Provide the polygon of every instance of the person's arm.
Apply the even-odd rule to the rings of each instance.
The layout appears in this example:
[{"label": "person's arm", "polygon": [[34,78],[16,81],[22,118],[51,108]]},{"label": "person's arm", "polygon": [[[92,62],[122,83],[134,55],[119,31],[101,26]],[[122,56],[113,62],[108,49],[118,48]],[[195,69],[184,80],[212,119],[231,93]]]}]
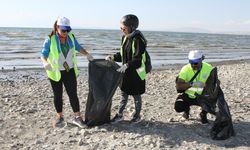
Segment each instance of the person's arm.
[{"label": "person's arm", "polygon": [[184,91],[191,87],[191,86],[190,82],[185,82],[183,79],[179,78],[178,78],[176,82],[176,89],[182,91]]},{"label": "person's arm", "polygon": [[41,57],[40,58],[42,62],[45,69],[48,70],[52,70],[52,68],[50,64],[49,64],[47,60],[49,55],[50,49],[50,40],[48,39],[46,39],[43,45],[41,53]]},{"label": "person's arm", "polygon": [[87,58],[90,62],[91,61],[94,59],[93,56],[88,53],[87,50],[80,45],[74,37],[75,42],[74,40],[76,48],[76,50],[81,54],[87,56]]},{"label": "person's arm", "polygon": [[204,88],[205,84],[199,81],[195,82],[184,82],[186,81],[180,78],[178,78],[176,82],[176,87],[177,91],[184,91],[191,87],[200,88]]},{"label": "person's arm", "polygon": [[47,61],[48,56],[49,58],[50,48],[50,39],[46,39],[43,44],[43,46],[41,52],[41,57],[40,57],[43,64],[49,63]]},{"label": "person's arm", "polygon": [[40,58],[43,64],[48,63],[47,61],[47,57],[41,56]]},{"label": "person's arm", "polygon": [[85,49],[82,47],[81,47],[79,52],[83,55],[88,55],[89,54],[86,49]]},{"label": "person's arm", "polygon": [[90,54],[87,52],[87,50],[82,47],[81,46],[80,53],[80,54],[85,55],[89,61],[93,61],[94,59],[94,57]]},{"label": "person's arm", "polygon": [[89,54],[88,53],[87,50],[80,45],[76,39],[75,37],[74,39],[75,46],[76,52],[77,50],[80,54],[85,55]]}]

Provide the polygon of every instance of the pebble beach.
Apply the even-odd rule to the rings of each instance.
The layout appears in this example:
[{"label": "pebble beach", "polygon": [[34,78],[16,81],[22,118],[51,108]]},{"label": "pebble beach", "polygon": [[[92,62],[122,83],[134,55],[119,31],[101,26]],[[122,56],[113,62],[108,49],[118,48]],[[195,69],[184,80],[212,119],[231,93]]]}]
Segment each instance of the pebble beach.
[{"label": "pebble beach", "polygon": [[[182,113],[176,113],[173,106],[177,95],[175,88],[175,78],[182,66],[182,65],[163,66],[154,70],[147,75],[147,81],[146,92],[142,97],[142,122],[134,125],[128,124],[134,109],[134,103],[132,97],[129,97],[129,101],[124,113],[125,120],[116,124],[106,124],[94,127],[81,129],[71,124],[73,117],[73,113],[69,103],[68,97],[65,91],[63,96],[64,102],[64,114],[67,125],[61,128],[53,128],[52,123],[56,117],[55,109],[53,103],[53,93],[49,82],[43,69],[27,69],[11,71],[0,70],[0,150],[16,149],[29,150],[37,149],[56,150],[62,149],[87,150],[124,150],[131,149],[136,150],[149,149],[153,150],[166,149],[203,149],[207,150],[214,149],[241,149],[245,150],[250,149],[250,60],[239,60],[216,63],[212,64],[218,68],[218,75],[221,82],[221,87],[225,95],[225,99],[229,106],[236,135],[226,140],[216,141],[211,139],[209,133],[215,119],[213,115],[208,114],[209,124],[205,125],[201,124],[199,119],[200,108],[195,106],[191,106],[191,115],[189,120],[182,119]],[[78,80],[78,95],[80,102],[81,111],[84,117],[88,91],[88,73],[87,68],[81,68]],[[120,90],[119,87],[113,97],[111,115],[114,116],[118,108],[120,97]]]}]

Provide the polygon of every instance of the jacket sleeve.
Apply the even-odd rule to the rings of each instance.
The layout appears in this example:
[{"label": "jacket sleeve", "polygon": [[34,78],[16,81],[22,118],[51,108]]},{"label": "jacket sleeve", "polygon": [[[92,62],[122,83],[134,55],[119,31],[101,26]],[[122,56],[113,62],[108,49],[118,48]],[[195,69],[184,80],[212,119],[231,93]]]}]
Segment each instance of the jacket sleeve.
[{"label": "jacket sleeve", "polygon": [[74,39],[75,47],[76,51],[80,52],[80,50],[82,47],[78,42],[75,37]]},{"label": "jacket sleeve", "polygon": [[116,52],[118,53],[114,54],[114,61],[118,62],[122,62],[122,60],[120,52]]},{"label": "jacket sleeve", "polygon": [[41,56],[48,58],[50,50],[50,39],[46,39],[43,44],[43,46],[41,52]]},{"label": "jacket sleeve", "polygon": [[141,65],[142,59],[142,55],[145,51],[146,47],[145,43],[143,42],[141,38],[135,38],[134,41],[135,53],[132,60],[128,61],[128,66],[135,69],[139,68]]}]

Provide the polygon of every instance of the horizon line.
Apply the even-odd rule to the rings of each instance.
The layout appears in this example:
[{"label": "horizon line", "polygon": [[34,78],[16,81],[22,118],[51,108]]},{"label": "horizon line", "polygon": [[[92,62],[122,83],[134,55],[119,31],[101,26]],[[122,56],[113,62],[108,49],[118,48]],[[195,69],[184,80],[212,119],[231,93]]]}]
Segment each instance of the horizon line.
[{"label": "horizon line", "polygon": [[[180,27],[180,30],[176,29],[144,29],[140,29],[141,31],[152,32],[168,32],[185,33],[189,33],[212,34],[218,34],[235,35],[250,35],[250,31],[211,31],[206,29],[202,29],[207,31],[188,31],[188,29],[184,30],[183,31]],[[74,29],[79,30],[111,30],[119,30],[121,29],[105,28],[93,28],[85,27],[87,28],[79,27],[72,27],[73,31]],[[38,28],[47,29],[52,29],[52,27],[43,27],[25,26],[18,26],[20,27],[12,26],[0,26],[0,28],[27,28],[40,29]],[[194,30],[196,29],[199,30],[202,28],[192,28]]]}]

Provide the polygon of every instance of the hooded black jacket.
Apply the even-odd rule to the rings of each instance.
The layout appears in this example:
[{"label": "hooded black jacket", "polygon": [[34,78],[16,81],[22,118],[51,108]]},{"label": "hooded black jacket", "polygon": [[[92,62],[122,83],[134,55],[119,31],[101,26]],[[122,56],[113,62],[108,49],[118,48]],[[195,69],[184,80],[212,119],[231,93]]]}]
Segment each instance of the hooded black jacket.
[{"label": "hooded black jacket", "polygon": [[[123,35],[121,44],[123,48],[123,56],[121,56],[120,52],[116,53],[114,56],[114,61],[121,62],[123,62],[123,64],[128,64],[128,67],[124,74],[122,81],[121,90],[128,94],[129,95],[137,95],[145,93],[145,80],[141,80],[139,76],[135,70],[141,66],[142,58],[142,54],[145,52],[146,46],[145,40],[143,40],[144,38],[141,33],[137,33],[139,34],[136,34],[132,37],[131,38],[127,38],[123,45],[123,41],[124,37]],[[135,45],[135,52],[133,55],[132,49],[132,45],[134,39]]]}]

